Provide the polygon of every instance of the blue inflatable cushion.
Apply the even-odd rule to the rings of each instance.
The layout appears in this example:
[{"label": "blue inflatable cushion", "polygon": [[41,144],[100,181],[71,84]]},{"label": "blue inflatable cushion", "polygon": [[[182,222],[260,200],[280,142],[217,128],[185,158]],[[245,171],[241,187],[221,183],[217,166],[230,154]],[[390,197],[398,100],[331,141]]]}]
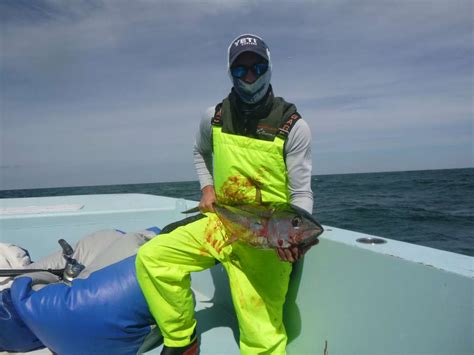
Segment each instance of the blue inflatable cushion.
[{"label": "blue inflatable cushion", "polygon": [[0,351],[17,352],[27,352],[45,347],[40,340],[35,336],[19,316],[12,302],[10,289],[1,290],[0,292]]},{"label": "blue inflatable cushion", "polygon": [[32,279],[28,277],[20,277],[15,280],[11,288],[12,301],[22,319],[43,344],[59,355],[90,354],[136,354],[155,322],[150,313],[146,301],[138,284],[135,269],[135,254],[116,263],[94,272],[86,279],[75,279],[70,286],[60,283],[49,285],[37,291],[32,290]]}]

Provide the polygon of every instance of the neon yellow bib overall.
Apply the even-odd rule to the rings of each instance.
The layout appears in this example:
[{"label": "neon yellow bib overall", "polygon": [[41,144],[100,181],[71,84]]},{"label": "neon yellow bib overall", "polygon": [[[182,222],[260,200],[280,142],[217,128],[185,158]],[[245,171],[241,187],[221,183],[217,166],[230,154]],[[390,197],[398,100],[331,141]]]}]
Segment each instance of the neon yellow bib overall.
[{"label": "neon yellow bib overall", "polygon": [[228,204],[243,203],[257,204],[263,202],[289,202],[288,183],[285,163],[283,157],[284,140],[278,137],[273,141],[267,141],[236,135],[222,133],[221,127],[213,125],[214,169],[214,184],[217,197],[219,202]]},{"label": "neon yellow bib overall", "polygon": [[[209,213],[207,217],[178,228],[168,234],[161,234],[140,248],[136,263],[138,280],[153,315],[163,334],[165,345],[172,347],[185,346],[191,342],[196,323],[194,316],[194,306],[190,289],[190,272],[202,271],[215,265],[215,258],[221,262],[228,274],[233,302],[239,322],[241,354],[285,354],[287,338],[282,319],[283,307],[288,286],[291,264],[280,261],[275,251],[252,248],[238,241],[229,245],[225,245],[227,237],[225,230],[215,214]],[[221,127],[213,126],[214,171],[215,190],[219,202],[237,203],[284,202],[289,201],[287,176],[283,153],[284,140],[278,137],[273,141],[267,141],[223,133]]]}]

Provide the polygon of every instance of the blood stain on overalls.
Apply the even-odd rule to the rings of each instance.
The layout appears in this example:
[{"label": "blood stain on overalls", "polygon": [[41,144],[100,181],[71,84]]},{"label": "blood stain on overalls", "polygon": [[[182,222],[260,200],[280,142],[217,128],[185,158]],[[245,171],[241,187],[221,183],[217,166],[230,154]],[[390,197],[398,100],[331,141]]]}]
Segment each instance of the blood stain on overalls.
[{"label": "blood stain on overalls", "polygon": [[209,218],[205,230],[205,238],[206,242],[210,244],[216,251],[219,255],[221,253],[224,242],[223,240],[218,238],[219,235],[225,234],[222,223],[218,218]]},{"label": "blood stain on overalls", "polygon": [[249,177],[242,175],[234,175],[229,177],[223,184],[219,192],[219,199],[221,203],[232,205],[248,203],[261,203],[261,190],[263,186],[262,179],[260,176],[253,177]]},{"label": "blood stain on overalls", "polygon": [[231,289],[233,290],[234,296],[239,303],[242,310],[245,310],[247,307],[247,298],[245,294],[241,288],[239,283],[234,281],[233,278],[229,278]]}]

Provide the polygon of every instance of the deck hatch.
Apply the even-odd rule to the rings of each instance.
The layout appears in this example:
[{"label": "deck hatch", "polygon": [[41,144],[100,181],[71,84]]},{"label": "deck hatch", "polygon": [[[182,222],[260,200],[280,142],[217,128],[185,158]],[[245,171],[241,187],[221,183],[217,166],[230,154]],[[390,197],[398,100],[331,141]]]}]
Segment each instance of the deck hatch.
[{"label": "deck hatch", "polygon": [[371,237],[363,237],[365,238],[360,238],[356,240],[358,242],[364,244],[370,244],[372,245],[383,244],[387,243],[387,241],[381,238]]}]

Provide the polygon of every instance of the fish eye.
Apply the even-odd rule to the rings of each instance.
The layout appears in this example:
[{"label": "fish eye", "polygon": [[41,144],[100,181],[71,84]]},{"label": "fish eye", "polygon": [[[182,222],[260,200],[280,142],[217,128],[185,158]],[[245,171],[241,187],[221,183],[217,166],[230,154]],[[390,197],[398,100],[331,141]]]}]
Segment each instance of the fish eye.
[{"label": "fish eye", "polygon": [[292,219],[291,223],[293,227],[298,227],[299,225],[302,221],[301,217],[297,216],[296,216]]}]

